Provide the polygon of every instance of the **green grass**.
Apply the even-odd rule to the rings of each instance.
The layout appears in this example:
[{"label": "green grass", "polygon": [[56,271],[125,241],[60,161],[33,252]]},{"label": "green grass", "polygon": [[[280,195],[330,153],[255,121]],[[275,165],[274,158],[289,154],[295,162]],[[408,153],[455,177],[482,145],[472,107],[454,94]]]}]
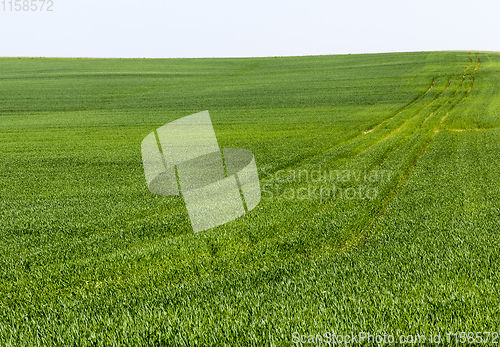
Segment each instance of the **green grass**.
[{"label": "green grass", "polygon": [[[449,332],[500,331],[500,140],[500,53],[426,52],[365,55],[231,59],[0,59],[0,346],[56,345],[163,345],[236,346],[293,345],[292,333],[310,334],[365,332],[373,334],[445,334]],[[193,234],[182,198],[156,196],[147,191],[140,151],[142,138],[161,125],[202,110],[209,110],[220,146],[245,148],[254,152],[262,185],[275,192],[269,178],[284,169],[283,178],[301,170],[323,170],[354,173],[391,172],[387,179],[368,181],[353,178],[318,184],[299,180],[279,182],[281,190],[295,191],[310,184],[324,187],[378,189],[375,199],[294,199],[265,195],[259,205],[244,217],[208,231]]]}]

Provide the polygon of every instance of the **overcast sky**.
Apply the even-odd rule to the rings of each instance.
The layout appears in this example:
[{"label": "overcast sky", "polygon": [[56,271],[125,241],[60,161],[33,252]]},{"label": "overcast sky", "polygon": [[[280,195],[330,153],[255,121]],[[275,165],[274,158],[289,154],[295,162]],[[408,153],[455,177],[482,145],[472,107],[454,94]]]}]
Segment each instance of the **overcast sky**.
[{"label": "overcast sky", "polygon": [[479,50],[500,51],[500,0],[452,1],[426,0],[422,1],[386,0],[373,1],[361,0],[330,1],[322,0],[253,1],[191,0],[54,0],[50,11],[39,11],[42,1],[32,0],[38,11],[15,11],[15,1],[11,5],[6,1],[5,6],[0,1],[0,56],[59,57],[221,57],[305,55],[444,50]]}]

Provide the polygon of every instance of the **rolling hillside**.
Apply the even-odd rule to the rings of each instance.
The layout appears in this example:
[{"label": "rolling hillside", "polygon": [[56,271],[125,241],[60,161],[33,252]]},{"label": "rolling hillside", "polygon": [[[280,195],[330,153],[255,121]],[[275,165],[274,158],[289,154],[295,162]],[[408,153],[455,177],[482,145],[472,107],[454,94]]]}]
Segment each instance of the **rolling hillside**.
[{"label": "rolling hillside", "polygon": [[[297,336],[368,332],[375,335],[442,335],[464,332],[500,332],[500,86],[500,54],[481,52],[423,52],[362,55],[221,59],[0,59],[0,346],[49,345],[177,345],[230,346],[293,345]],[[220,147],[246,148],[254,153],[263,194],[259,206],[241,218],[202,233],[193,233],[182,198],[151,195],[145,182],[141,156],[141,140],[163,124],[208,109]]]}]

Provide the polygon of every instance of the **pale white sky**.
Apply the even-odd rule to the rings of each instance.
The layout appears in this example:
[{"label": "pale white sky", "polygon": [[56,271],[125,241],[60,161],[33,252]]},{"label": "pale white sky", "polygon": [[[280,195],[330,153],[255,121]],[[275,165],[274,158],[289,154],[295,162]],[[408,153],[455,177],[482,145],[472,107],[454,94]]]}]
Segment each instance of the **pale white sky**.
[{"label": "pale white sky", "polygon": [[[52,12],[42,11],[15,11],[16,0],[12,0],[13,12],[8,0],[0,0],[0,56],[93,57],[206,57],[276,56],[444,50],[481,50],[500,51],[500,0],[465,1],[461,0],[420,0],[416,1],[390,0],[369,1],[365,0],[328,1],[324,0],[251,1],[199,0],[53,0]],[[32,0],[39,8],[43,1]]]}]

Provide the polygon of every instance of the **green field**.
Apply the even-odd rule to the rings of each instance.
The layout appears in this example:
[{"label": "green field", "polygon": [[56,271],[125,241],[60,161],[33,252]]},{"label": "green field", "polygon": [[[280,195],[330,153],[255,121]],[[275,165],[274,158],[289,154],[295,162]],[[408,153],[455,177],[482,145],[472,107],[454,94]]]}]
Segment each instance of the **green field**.
[{"label": "green field", "polygon": [[[408,53],[296,57],[219,59],[0,59],[0,346],[243,346],[294,345],[293,333],[309,336],[329,332],[344,335],[352,333],[423,335],[468,332],[500,332],[500,54],[477,52],[424,52]],[[148,192],[141,159],[141,140],[155,129],[171,121],[209,109],[220,147],[246,148],[254,153],[263,190],[261,204],[243,217],[205,232],[193,233],[182,197],[161,197]],[[312,179],[319,173],[328,173],[328,179]]]}]

